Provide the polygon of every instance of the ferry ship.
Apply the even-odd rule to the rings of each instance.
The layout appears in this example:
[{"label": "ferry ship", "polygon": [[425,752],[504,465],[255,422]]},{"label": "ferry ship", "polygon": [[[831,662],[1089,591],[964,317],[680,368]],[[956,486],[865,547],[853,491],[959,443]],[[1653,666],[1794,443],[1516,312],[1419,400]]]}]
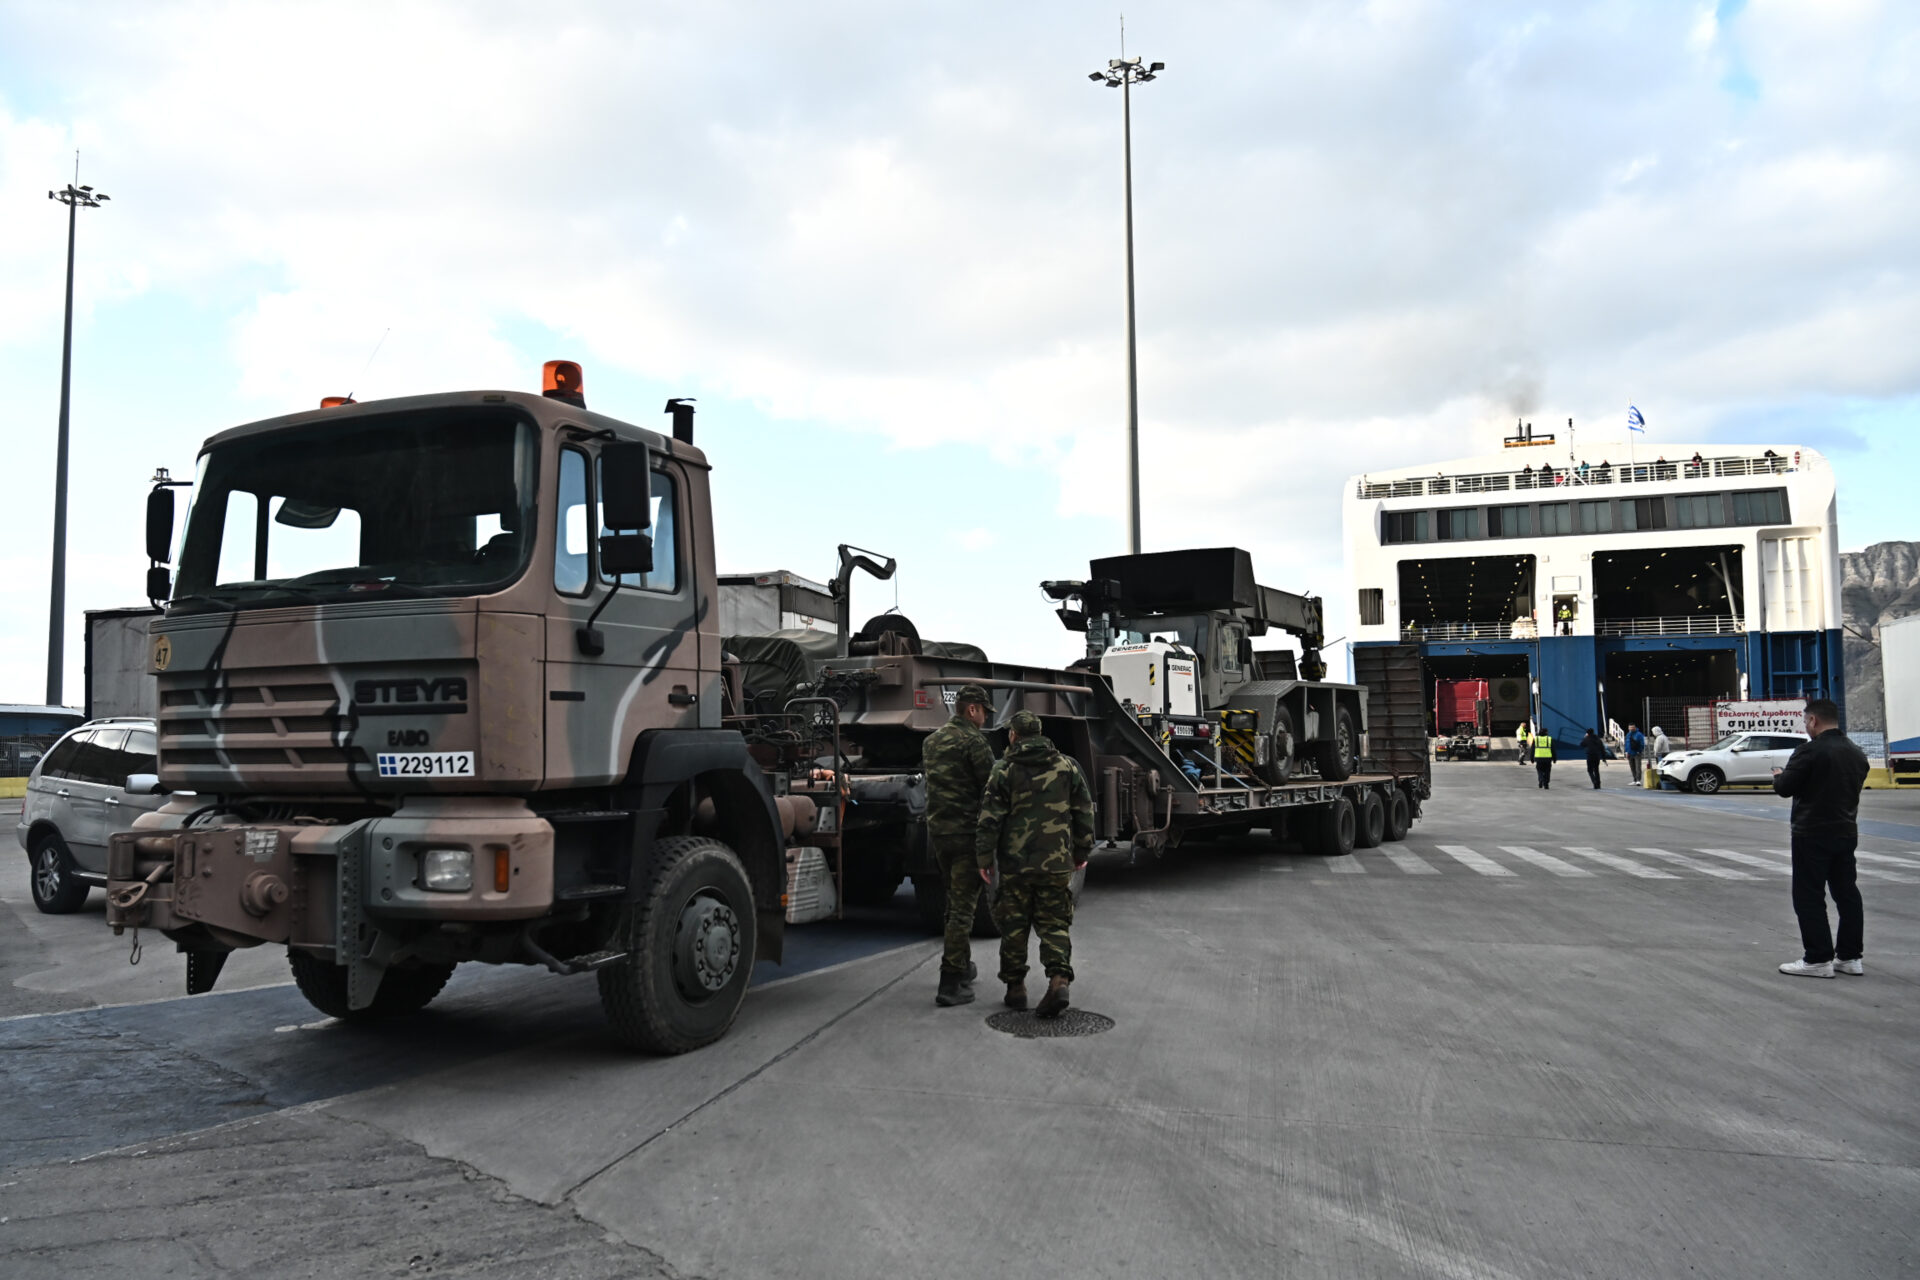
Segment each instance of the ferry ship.
[{"label": "ferry ship", "polygon": [[[1448,679],[1488,679],[1494,735],[1509,736],[1525,721],[1552,734],[1559,748],[1570,753],[1586,729],[1648,721],[1717,699],[1828,697],[1844,703],[1835,479],[1825,457],[1800,445],[1665,445],[1654,458],[1625,458],[1626,446],[1608,444],[1575,450],[1525,430],[1503,452],[1351,477],[1342,507],[1348,576],[1355,592],[1351,645],[1418,644],[1429,684]],[[1685,721],[1664,726],[1677,743]]]}]

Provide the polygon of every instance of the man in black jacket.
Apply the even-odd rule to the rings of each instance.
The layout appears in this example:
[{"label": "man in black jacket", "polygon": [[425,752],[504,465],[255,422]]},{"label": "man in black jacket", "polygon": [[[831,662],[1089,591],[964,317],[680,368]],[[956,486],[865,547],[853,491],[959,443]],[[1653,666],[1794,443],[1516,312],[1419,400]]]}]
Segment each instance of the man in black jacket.
[{"label": "man in black jacket", "polygon": [[[1810,741],[1797,748],[1785,767],[1774,771],[1775,793],[1791,797],[1792,900],[1803,941],[1803,959],[1782,964],[1779,971],[1796,976],[1831,978],[1837,973],[1863,976],[1863,905],[1856,883],[1857,808],[1869,767],[1865,755],[1839,731],[1839,709],[1831,700],[1810,700],[1805,715]],[[1837,940],[1829,929],[1825,898],[1830,890],[1839,916]]]},{"label": "man in black jacket", "polygon": [[1580,744],[1584,752],[1588,773],[1594,789],[1602,789],[1600,770],[1606,751],[1604,741],[1590,726]]}]

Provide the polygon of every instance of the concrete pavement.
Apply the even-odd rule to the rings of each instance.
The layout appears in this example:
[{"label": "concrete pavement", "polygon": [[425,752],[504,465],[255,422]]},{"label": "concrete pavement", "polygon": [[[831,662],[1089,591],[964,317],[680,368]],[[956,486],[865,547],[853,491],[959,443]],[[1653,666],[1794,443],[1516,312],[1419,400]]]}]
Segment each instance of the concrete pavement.
[{"label": "concrete pavement", "polygon": [[[262,1225],[314,1242],[318,1205],[339,1204],[354,1273],[434,1266],[441,1274],[1572,1276],[1896,1275],[1920,1268],[1920,1056],[1911,1033],[1920,959],[1920,796],[1869,795],[1867,978],[1812,982],[1773,972],[1798,952],[1784,876],[1786,832],[1767,799],[1588,790],[1583,771],[1563,769],[1547,794],[1514,764],[1438,765],[1435,801],[1408,843],[1328,861],[1253,840],[1188,847],[1153,867],[1097,867],[1076,923],[1076,1004],[1115,1018],[1115,1029],[1086,1039],[1019,1040],[984,1025],[994,1005],[934,1008],[934,942],[841,941],[837,966],[754,990],[733,1035],[702,1053],[664,1061],[619,1053],[600,1032],[590,988],[531,973],[467,972],[414,1026],[381,1036],[325,1022],[277,988],[110,1010],[73,1009],[0,1023],[15,1082],[70,1086],[70,1118],[0,1152],[0,1268],[10,1275],[149,1274],[150,1227],[101,1230],[133,1200],[172,1224],[166,1274],[347,1274],[314,1250],[239,1248]],[[105,956],[51,954],[38,936],[36,1000],[94,998]],[[133,1124],[178,1133],[224,1106],[247,1117],[195,1136],[70,1163]],[[138,1099],[150,1091],[199,1102],[175,1115]],[[97,1064],[128,1042],[145,1055],[109,1072]],[[992,992],[993,943],[978,942],[983,994]],[[371,1192],[388,1178],[409,1189],[403,1205]],[[20,930],[0,915],[0,949]]]}]

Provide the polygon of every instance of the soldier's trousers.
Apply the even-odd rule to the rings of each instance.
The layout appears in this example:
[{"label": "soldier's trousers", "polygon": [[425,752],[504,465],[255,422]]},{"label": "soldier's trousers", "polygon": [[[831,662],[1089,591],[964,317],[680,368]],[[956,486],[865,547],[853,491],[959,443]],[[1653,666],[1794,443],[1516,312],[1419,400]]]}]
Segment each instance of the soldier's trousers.
[{"label": "soldier's trousers", "polygon": [[1028,971],[1029,931],[1038,934],[1040,964],[1046,976],[1062,976],[1072,981],[1070,930],[1073,914],[1073,902],[1070,888],[1071,874],[1025,872],[1001,878],[993,910],[994,920],[1001,933],[999,980],[1010,983],[1023,981]]},{"label": "soldier's trousers", "polygon": [[941,966],[942,974],[967,974],[971,961],[971,935],[979,894],[984,888],[977,867],[974,837],[970,835],[959,838],[936,838],[933,842],[933,852],[945,884],[946,895],[945,938]]}]

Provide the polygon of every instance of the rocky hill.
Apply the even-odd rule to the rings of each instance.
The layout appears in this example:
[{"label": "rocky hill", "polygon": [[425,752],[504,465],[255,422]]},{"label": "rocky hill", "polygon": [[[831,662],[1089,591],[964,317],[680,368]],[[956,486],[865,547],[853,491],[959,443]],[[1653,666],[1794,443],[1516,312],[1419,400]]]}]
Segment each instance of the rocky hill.
[{"label": "rocky hill", "polygon": [[1882,542],[1859,552],[1841,554],[1847,723],[1850,730],[1884,732],[1883,690],[1878,636],[1880,623],[1920,612],[1920,542]]}]

